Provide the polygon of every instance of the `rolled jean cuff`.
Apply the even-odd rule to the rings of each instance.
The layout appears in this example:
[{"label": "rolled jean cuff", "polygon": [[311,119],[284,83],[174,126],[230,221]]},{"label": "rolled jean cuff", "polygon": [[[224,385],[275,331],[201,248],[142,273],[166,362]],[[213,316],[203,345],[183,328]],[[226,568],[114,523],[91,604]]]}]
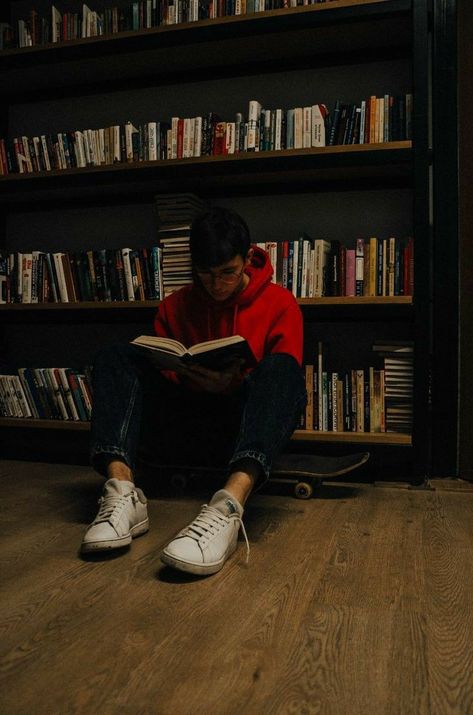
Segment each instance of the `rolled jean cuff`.
[{"label": "rolled jean cuff", "polygon": [[133,467],[126,452],[116,447],[108,445],[93,445],[90,450],[90,462],[92,467],[100,474],[106,477],[107,473],[106,469],[109,462],[115,459],[122,461],[131,469],[133,469]]},{"label": "rolled jean cuff", "polygon": [[270,464],[268,464],[268,460],[265,454],[261,452],[253,450],[246,450],[238,452],[233,455],[229,464],[229,471],[235,471],[235,467],[238,467],[239,462],[250,460],[257,462],[260,467],[260,473],[254,487],[254,491],[259,489],[268,481],[270,473]]}]

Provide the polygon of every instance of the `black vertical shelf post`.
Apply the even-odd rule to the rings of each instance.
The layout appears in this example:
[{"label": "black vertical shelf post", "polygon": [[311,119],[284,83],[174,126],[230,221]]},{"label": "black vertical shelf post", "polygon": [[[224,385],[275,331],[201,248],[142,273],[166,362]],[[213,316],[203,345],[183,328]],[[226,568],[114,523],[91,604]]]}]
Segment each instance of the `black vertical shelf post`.
[{"label": "black vertical shelf post", "polygon": [[435,476],[458,476],[458,420],[459,392],[458,388],[459,320],[458,174],[457,85],[456,0],[436,0],[433,10],[433,94],[432,98],[434,171],[433,176],[433,201],[435,213],[434,230],[434,251],[433,294],[434,310],[433,337],[434,351],[432,388],[434,417],[433,426],[433,472]]},{"label": "black vertical shelf post", "polygon": [[416,328],[414,346],[414,402],[413,445],[414,449],[413,472],[413,481],[421,485],[430,474],[431,464],[431,317],[432,310],[431,293],[431,257],[430,202],[429,97],[429,0],[413,0],[413,39],[412,43],[413,119],[412,129],[414,158],[413,195],[414,265],[415,288],[414,293],[414,304]]}]

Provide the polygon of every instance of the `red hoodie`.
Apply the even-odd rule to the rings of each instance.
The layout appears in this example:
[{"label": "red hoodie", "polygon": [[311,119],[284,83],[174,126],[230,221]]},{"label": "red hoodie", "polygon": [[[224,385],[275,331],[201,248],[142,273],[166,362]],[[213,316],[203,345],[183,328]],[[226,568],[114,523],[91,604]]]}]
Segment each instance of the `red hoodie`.
[{"label": "red hoodie", "polygon": [[253,245],[254,251],[250,265],[244,269],[250,279],[245,289],[223,302],[215,301],[200,284],[194,283],[171,294],[159,306],[154,322],[155,334],[179,340],[188,348],[198,342],[240,334],[247,340],[258,362],[267,354],[284,353],[292,355],[301,366],[303,334],[301,311],[294,297],[290,291],[271,282],[273,270],[266,252]]}]

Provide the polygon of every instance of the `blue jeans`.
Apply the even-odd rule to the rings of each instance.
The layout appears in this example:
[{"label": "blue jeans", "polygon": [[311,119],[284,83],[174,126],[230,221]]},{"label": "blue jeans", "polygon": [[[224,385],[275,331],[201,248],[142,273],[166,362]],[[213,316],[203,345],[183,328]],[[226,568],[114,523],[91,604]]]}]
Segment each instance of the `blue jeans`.
[{"label": "blue jeans", "polygon": [[237,392],[230,396],[194,392],[168,380],[135,348],[128,344],[117,344],[103,349],[96,356],[93,373],[93,405],[91,431],[91,464],[98,472],[105,475],[108,462],[117,459],[123,461],[134,471],[140,451],[151,452],[156,463],[210,466],[226,466],[229,473],[250,460],[256,463],[259,473],[258,487],[268,478],[272,462],[284,447],[297,426],[306,403],[306,394],[303,373],[294,357],[283,353],[266,356],[244,380]]}]

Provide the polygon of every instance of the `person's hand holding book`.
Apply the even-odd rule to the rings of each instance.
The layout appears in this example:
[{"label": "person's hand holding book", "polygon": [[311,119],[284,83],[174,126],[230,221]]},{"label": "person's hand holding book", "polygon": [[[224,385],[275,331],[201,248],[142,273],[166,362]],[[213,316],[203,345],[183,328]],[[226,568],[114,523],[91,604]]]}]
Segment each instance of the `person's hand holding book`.
[{"label": "person's hand holding book", "polygon": [[228,363],[223,370],[219,371],[212,370],[199,365],[195,365],[187,366],[178,372],[182,382],[191,389],[219,394],[231,394],[238,386],[241,382],[241,378],[242,368],[245,361],[239,358]]}]

